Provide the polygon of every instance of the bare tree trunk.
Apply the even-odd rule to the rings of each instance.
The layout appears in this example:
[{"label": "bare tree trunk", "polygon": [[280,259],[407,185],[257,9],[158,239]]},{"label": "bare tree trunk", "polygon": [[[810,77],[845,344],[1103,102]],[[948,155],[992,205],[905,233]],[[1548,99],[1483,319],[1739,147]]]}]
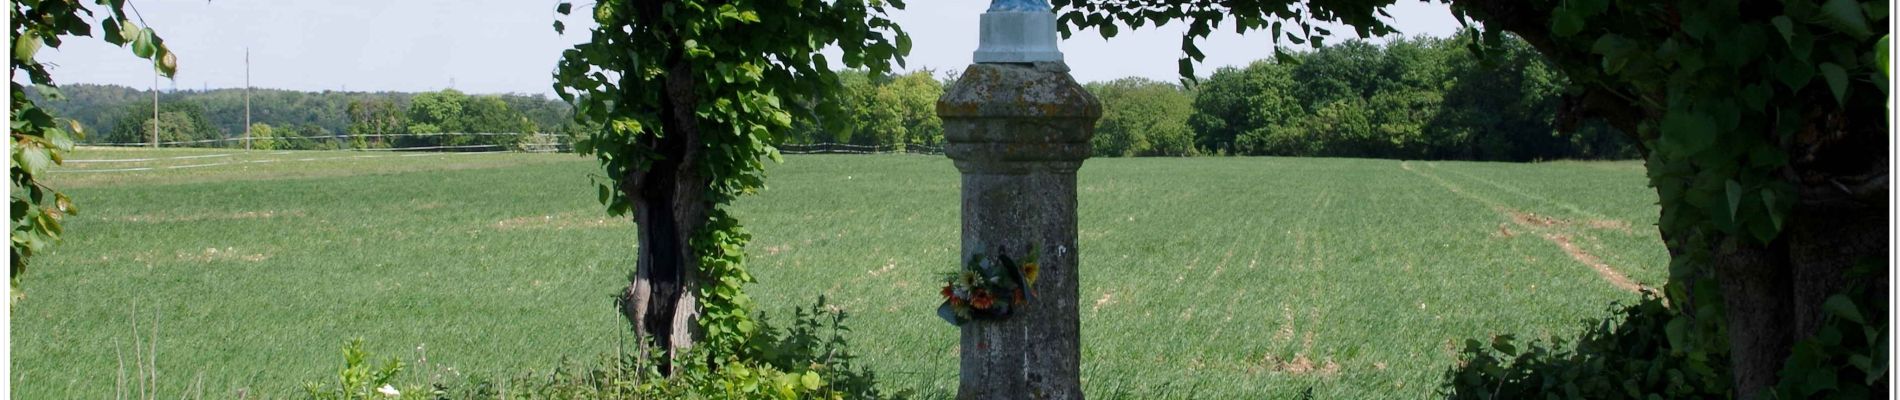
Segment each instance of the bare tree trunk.
[{"label": "bare tree trunk", "polygon": [[661,134],[644,136],[640,144],[662,155],[645,170],[632,172],[621,180],[621,192],[633,202],[638,232],[638,260],[635,275],[618,303],[642,342],[645,355],[660,355],[659,362],[664,373],[671,373],[674,359],[685,349],[692,346],[700,336],[696,324],[698,316],[697,282],[698,258],[691,247],[691,239],[705,225],[709,206],[706,195],[710,182],[698,165],[702,145],[694,109],[697,103],[694,75],[689,63],[676,56],[665,78]]}]

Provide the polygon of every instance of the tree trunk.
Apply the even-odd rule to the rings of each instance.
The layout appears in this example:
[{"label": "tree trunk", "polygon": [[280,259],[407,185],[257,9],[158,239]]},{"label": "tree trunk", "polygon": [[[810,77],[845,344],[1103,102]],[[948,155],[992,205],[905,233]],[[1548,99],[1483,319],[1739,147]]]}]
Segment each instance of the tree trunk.
[{"label": "tree trunk", "polygon": [[1828,298],[1845,290],[1854,281],[1873,283],[1867,297],[1852,299],[1859,304],[1885,304],[1885,285],[1890,272],[1883,267],[1873,276],[1850,279],[1846,273],[1860,262],[1878,259],[1886,254],[1889,236],[1885,224],[1888,216],[1882,204],[1841,201],[1837,187],[1813,188],[1836,193],[1816,193],[1803,189],[1803,199],[1790,213],[1782,240],[1771,246],[1719,245],[1715,265],[1725,301],[1736,397],[1741,399],[1760,398],[1781,379],[1779,374],[1795,343],[1818,332],[1826,312],[1821,307]]},{"label": "tree trunk", "polygon": [[[1784,180],[1798,187],[1799,200],[1787,214],[1781,238],[1766,246],[1743,244],[1731,237],[1715,240],[1713,267],[1724,301],[1735,395],[1744,399],[1757,397],[1779,381],[1779,374],[1795,343],[1816,333],[1825,314],[1821,307],[1827,298],[1847,288],[1853,282],[1870,282],[1868,298],[1854,299],[1859,304],[1886,304],[1885,292],[1890,270],[1881,267],[1874,276],[1849,279],[1844,273],[1863,260],[1882,260],[1889,248],[1886,205],[1889,185],[1885,109],[1878,99],[1863,94],[1849,100],[1845,108],[1807,114],[1806,128],[1783,146],[1791,161]],[[1588,49],[1561,46],[1549,38],[1552,10],[1558,3],[1505,0],[1455,0],[1453,4],[1490,28],[1515,33],[1557,65],[1592,65],[1599,61]],[[1559,120],[1572,127],[1579,116],[1601,117],[1636,140],[1636,122],[1659,117],[1660,111],[1644,109],[1605,88],[1588,88],[1583,95],[1569,99]],[[1855,93],[1886,93],[1869,83],[1856,82]],[[1686,252],[1671,242],[1671,257],[1683,256]],[[1646,158],[1652,149],[1641,148]],[[1666,240],[1675,234],[1662,232]]]},{"label": "tree trunk", "polygon": [[658,355],[661,371],[670,375],[674,360],[682,350],[692,346],[700,335],[696,325],[698,314],[697,284],[698,258],[691,247],[691,238],[705,225],[709,205],[705,193],[710,183],[698,164],[702,145],[694,109],[698,101],[690,64],[675,56],[664,79],[660,134],[643,136],[639,143],[661,155],[645,170],[631,172],[620,180],[622,194],[632,201],[638,232],[638,259],[635,273],[619,302],[621,311],[631,324],[641,342],[643,356]]},{"label": "tree trunk", "polygon": [[1786,252],[1773,247],[1748,244],[1737,238],[1731,238],[1718,247],[1714,262],[1725,308],[1733,380],[1738,396],[1745,399],[1763,388],[1772,387],[1777,380],[1776,375],[1795,341],[1792,328],[1787,320],[1793,311],[1787,297],[1791,287]]}]

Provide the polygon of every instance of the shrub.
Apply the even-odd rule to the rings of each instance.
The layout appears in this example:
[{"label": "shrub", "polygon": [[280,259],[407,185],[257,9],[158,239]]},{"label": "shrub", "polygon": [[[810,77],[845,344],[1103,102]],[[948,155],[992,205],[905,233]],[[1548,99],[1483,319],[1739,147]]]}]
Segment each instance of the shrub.
[{"label": "shrub", "polygon": [[1458,365],[1446,371],[1439,394],[1456,399],[1573,398],[1615,399],[1622,398],[1712,398],[1729,397],[1729,362],[1724,355],[1679,350],[1672,343],[1668,325],[1675,314],[1656,297],[1646,294],[1644,299],[1636,304],[1612,307],[1612,318],[1587,322],[1586,329],[1571,347],[1564,340],[1534,341],[1520,349],[1511,335],[1493,337],[1488,345],[1476,339],[1467,340]]},{"label": "shrub", "polygon": [[673,376],[661,376],[657,364],[633,351],[604,354],[588,362],[565,360],[548,372],[530,372],[498,382],[475,376],[434,374],[424,379],[400,379],[404,364],[392,358],[380,368],[372,368],[359,339],[344,346],[345,363],[334,386],[325,387],[314,384],[305,385],[309,399],[330,400],[378,398],[424,399],[585,399],[608,398],[647,399],[701,398],[706,399],[868,399],[905,397],[878,391],[875,374],[854,365],[844,334],[848,332],[845,313],[827,305],[822,297],[812,306],[795,310],[791,324],[779,328],[761,315],[759,332],[750,339],[747,354],[718,359],[710,357],[706,346],[695,347],[680,356]]}]

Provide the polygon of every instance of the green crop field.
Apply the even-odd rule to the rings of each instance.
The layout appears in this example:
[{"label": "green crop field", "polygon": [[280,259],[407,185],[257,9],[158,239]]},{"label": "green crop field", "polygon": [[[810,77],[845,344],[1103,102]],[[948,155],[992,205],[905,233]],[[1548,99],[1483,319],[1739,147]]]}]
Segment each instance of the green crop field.
[{"label": "green crop field", "polygon": [[[332,380],[344,341],[361,336],[377,356],[395,355],[432,373],[506,377],[612,351],[626,336],[626,325],[609,306],[633,265],[634,225],[604,215],[589,177],[597,168],[592,158],[549,154],[426,154],[81,149],[69,159],[156,159],[136,162],[70,163],[50,181],[78,199],[82,213],[70,218],[67,240],[36,262],[21,282],[27,296],[12,307],[12,385],[16,398],[102,398],[133,382],[135,345],[155,343],[159,391],[165,398],[202,390],[211,398],[293,395],[303,382]],[[1639,162],[1482,163],[1300,158],[1091,159],[1079,173],[1083,382],[1092,398],[1284,398],[1308,391],[1320,398],[1417,398],[1429,396],[1465,339],[1503,333],[1532,337],[1571,335],[1614,301],[1635,301],[1634,287],[1658,285],[1666,276],[1666,256],[1652,226],[1657,210]],[[943,156],[792,156],[770,168],[770,189],[741,201],[737,213],[756,236],[749,250],[758,282],[749,288],[768,312],[780,317],[823,296],[851,314],[853,348],[889,389],[912,389],[924,398],[949,397],[956,383],[956,330],[934,317],[939,272],[955,268],[959,224],[958,173]]]}]

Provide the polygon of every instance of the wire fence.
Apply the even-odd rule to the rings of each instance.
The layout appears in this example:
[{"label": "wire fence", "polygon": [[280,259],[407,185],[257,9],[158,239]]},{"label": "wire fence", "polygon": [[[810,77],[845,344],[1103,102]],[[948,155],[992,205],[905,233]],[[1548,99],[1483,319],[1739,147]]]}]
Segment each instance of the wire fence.
[{"label": "wire fence", "polygon": [[[517,153],[512,151],[484,151],[482,152],[426,152],[403,154],[368,154],[344,156],[291,158],[292,157],[239,160],[192,164],[170,165],[159,165],[138,167],[116,168],[65,168],[51,170],[56,173],[106,173],[190,169],[195,168],[288,162],[301,162],[398,157],[428,156],[432,155],[447,156],[476,155],[504,153]],[[69,160],[65,162],[86,161],[95,163],[116,162],[133,162],[137,159],[117,159],[113,160]],[[231,157],[231,153],[200,156],[196,158]],[[287,154],[295,152],[278,152],[269,154],[276,155]],[[189,159],[187,158],[168,158],[172,159]]]},{"label": "wire fence", "polygon": [[[492,133],[478,132],[472,133],[454,132],[440,133],[369,134],[356,135],[308,136],[235,137],[178,141],[164,141],[157,143],[157,147],[227,147],[242,148],[245,142],[258,143],[285,143],[301,141],[330,141],[345,144],[358,141],[377,139],[400,138],[447,137],[515,137],[523,143],[534,143],[530,141],[545,141],[551,143],[559,143],[566,140],[565,136],[543,133]],[[153,142],[104,142],[82,143],[82,145],[116,147],[152,147]],[[218,146],[203,146],[212,144],[223,144]]]},{"label": "wire fence", "polygon": [[937,146],[917,144],[895,145],[863,145],[832,143],[813,143],[811,144],[781,144],[777,146],[781,153],[786,154],[902,154],[925,155],[943,155],[941,147]]},{"label": "wire fence", "polygon": [[[159,142],[156,147],[205,147],[242,148],[245,142],[278,144],[301,141],[332,141],[343,147],[336,150],[393,151],[436,150],[515,147],[523,151],[536,152],[569,151],[572,147],[566,136],[543,133],[474,133],[448,132],[444,133],[372,134],[329,136],[305,136],[237,137]],[[888,145],[867,145],[840,143],[820,143],[798,144],[789,143],[776,146],[783,154],[904,154],[943,155],[941,146],[918,144]],[[374,147],[388,143],[366,143],[370,140],[439,137],[498,137],[517,137],[517,144],[488,144],[452,146]],[[153,147],[152,142],[99,142],[81,144],[91,146],[122,147]],[[359,143],[366,145],[359,148],[349,148]]]},{"label": "wire fence", "polygon": [[[226,149],[235,151],[210,154],[122,158],[70,159],[62,161],[66,167],[54,169],[55,173],[101,173],[175,170],[255,164],[302,162],[439,155],[473,155],[507,153],[550,153],[573,152],[569,137],[542,133],[411,133],[407,134],[377,134],[319,137],[290,136],[249,138],[253,143],[266,142],[277,144],[303,140],[333,141],[336,148],[287,150],[279,148],[256,150],[244,150],[244,137],[180,141],[159,142],[161,148]],[[891,145],[865,145],[838,143],[810,143],[806,144],[783,144],[776,146],[782,154],[882,154],[943,155],[941,147],[921,144]],[[367,142],[367,140],[413,137],[451,137],[455,136],[474,137],[514,136],[516,140],[506,144],[469,144],[386,147],[388,142]],[[111,148],[128,148],[151,147],[151,142],[141,143],[85,143],[81,145]]]}]

